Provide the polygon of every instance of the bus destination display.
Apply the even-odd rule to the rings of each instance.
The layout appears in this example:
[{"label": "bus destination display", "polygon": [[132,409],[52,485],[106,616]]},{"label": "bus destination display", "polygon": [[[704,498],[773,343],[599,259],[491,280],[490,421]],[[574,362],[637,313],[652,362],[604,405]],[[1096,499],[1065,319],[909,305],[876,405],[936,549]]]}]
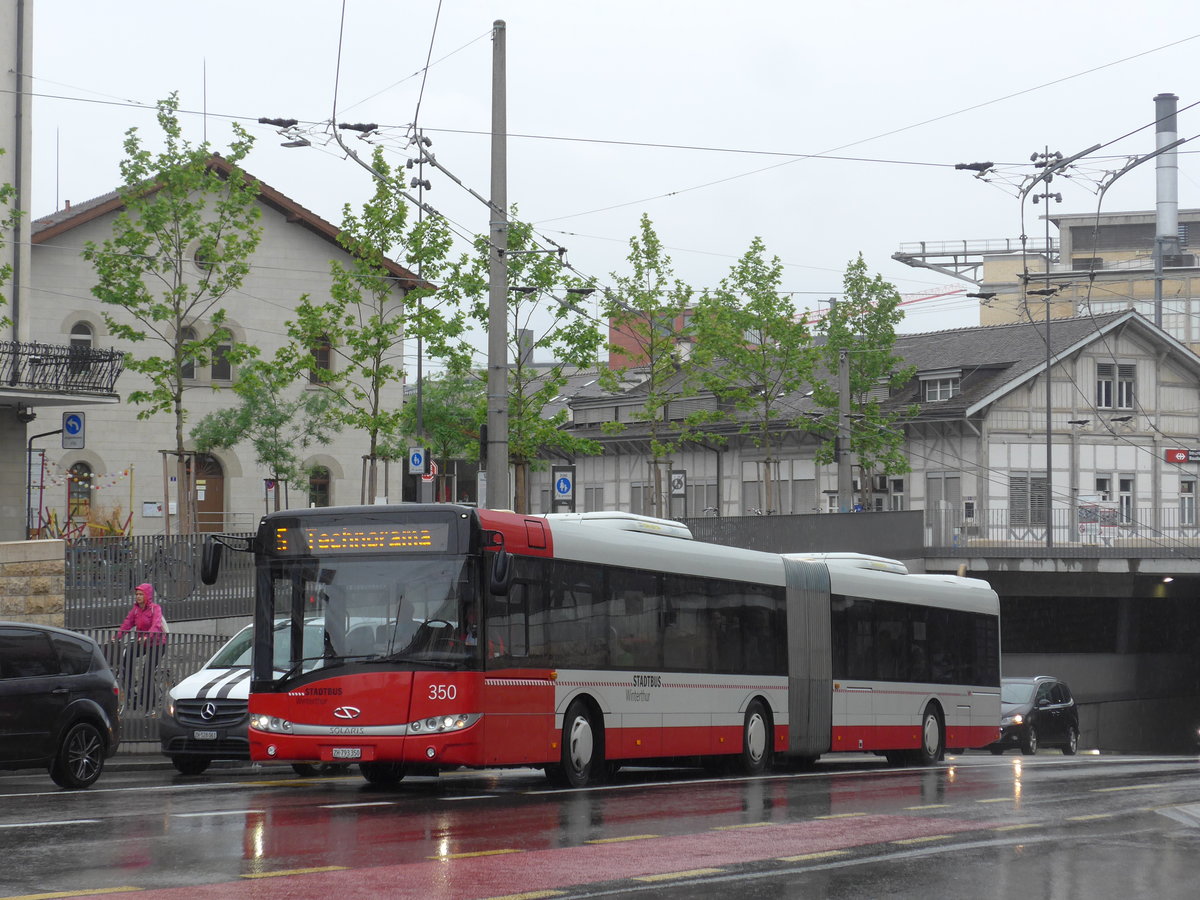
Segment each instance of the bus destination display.
[{"label": "bus destination display", "polygon": [[448,548],[449,523],[401,526],[374,525],[367,527],[340,525],[323,527],[282,528],[276,529],[275,550],[279,553],[306,553],[316,555],[331,553],[362,553],[445,552]]}]

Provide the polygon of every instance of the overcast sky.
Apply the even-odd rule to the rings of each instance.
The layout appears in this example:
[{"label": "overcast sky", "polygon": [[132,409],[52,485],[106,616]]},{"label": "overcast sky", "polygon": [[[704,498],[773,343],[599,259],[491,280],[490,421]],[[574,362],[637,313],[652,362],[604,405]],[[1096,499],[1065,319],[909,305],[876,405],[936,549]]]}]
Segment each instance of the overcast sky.
[{"label": "overcast sky", "polygon": [[[620,271],[642,212],[651,216],[681,278],[698,289],[714,286],[757,234],[785,264],[785,287],[810,307],[838,294],[845,265],[858,254],[906,294],[962,289],[963,283],[893,262],[890,255],[907,242],[1017,238],[1023,221],[1013,185],[1032,172],[1029,155],[1046,148],[1066,155],[1107,143],[1071,180],[1056,179],[1064,214],[1096,210],[1095,180],[1154,148],[1154,95],[1168,91],[1180,96],[1179,136],[1200,132],[1200,41],[1195,0],[1151,0],[1138,6],[1104,0],[1059,0],[1055,3],[861,2],[610,0],[346,0],[327,0],[210,0],[202,4],[154,0],[36,0],[34,11],[34,216],[116,188],[123,132],[132,125],[154,136],[153,102],[177,89],[183,109],[208,112],[183,118],[189,138],[224,145],[230,119],[240,119],[258,140],[245,166],[252,174],[337,224],[343,202],[360,203],[371,191],[370,176],[328,140],[323,122],[337,120],[379,123],[392,163],[404,163],[403,141],[414,120],[433,141],[439,161],[479,194],[488,195],[493,20],[507,22],[508,197],[542,234],[568,247],[571,264],[606,285]],[[486,208],[443,175],[431,171],[429,200],[465,234],[487,230]],[[903,331],[927,331],[978,323],[969,300],[913,304]],[[1117,181],[1104,197],[1105,211],[1154,208],[1153,163]],[[287,149],[258,116],[297,118],[313,131],[311,148]],[[1180,207],[1200,207],[1200,167],[1189,144],[1180,153]],[[996,161],[1001,179],[985,184],[954,163]],[[1042,237],[1041,205],[1025,209],[1026,233]]]}]

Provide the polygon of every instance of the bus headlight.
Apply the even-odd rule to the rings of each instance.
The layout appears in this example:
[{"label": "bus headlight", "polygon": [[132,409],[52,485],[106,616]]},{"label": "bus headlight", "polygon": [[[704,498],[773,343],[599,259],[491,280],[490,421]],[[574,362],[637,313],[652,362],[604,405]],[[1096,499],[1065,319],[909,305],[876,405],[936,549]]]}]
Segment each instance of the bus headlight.
[{"label": "bus headlight", "polygon": [[481,714],[461,714],[430,717],[412,722],[408,726],[409,733],[418,734],[433,734],[460,731],[472,726],[481,718]]},{"label": "bus headlight", "polygon": [[260,714],[256,714],[250,718],[250,724],[254,729],[265,732],[289,734],[293,733],[293,726],[290,721],[277,717]]}]

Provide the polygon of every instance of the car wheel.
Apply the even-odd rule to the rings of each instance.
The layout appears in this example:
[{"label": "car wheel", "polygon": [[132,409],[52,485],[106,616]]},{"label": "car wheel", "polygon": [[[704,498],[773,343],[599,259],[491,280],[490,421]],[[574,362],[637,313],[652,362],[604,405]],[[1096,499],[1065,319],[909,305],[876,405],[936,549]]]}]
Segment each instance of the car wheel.
[{"label": "car wheel", "polygon": [[1024,755],[1032,755],[1036,754],[1039,746],[1039,739],[1035,728],[1032,724],[1027,727],[1021,742],[1021,750]]},{"label": "car wheel", "polygon": [[932,703],[926,707],[922,717],[921,732],[921,743],[919,749],[913,753],[913,760],[916,764],[925,766],[932,765],[942,759],[944,751],[944,732],[939,714],[936,707]]},{"label": "car wheel", "polygon": [[547,776],[556,784],[573,788],[583,787],[597,780],[596,773],[604,771],[603,750],[603,729],[594,722],[586,703],[576,699],[569,708],[564,720],[561,747],[561,763],[546,768]]},{"label": "car wheel", "polygon": [[190,756],[180,756],[172,756],[171,761],[173,765],[180,774],[190,776],[202,774],[209,766],[211,761],[208,757]]},{"label": "car wheel", "polygon": [[1068,729],[1066,742],[1062,747],[1063,755],[1072,756],[1077,753],[1078,745],[1078,730],[1073,726],[1069,726]]},{"label": "car wheel", "polygon": [[990,753],[997,756],[1002,755],[1004,751],[1003,748],[997,747],[988,748]]},{"label": "car wheel", "polygon": [[765,772],[771,764],[773,746],[771,720],[763,703],[759,700],[753,700],[747,708],[744,720],[742,750],[737,759],[737,768],[740,773],[748,775],[759,775]]},{"label": "car wheel", "polygon": [[386,762],[364,762],[359,765],[360,772],[366,781],[373,785],[393,785],[399,783],[407,773],[406,768],[403,764]]},{"label": "car wheel", "polygon": [[104,741],[98,729],[90,723],[80,722],[68,729],[61,742],[57,753],[49,769],[50,774],[55,783],[64,788],[73,790],[86,788],[95,782],[102,772],[104,761]]}]

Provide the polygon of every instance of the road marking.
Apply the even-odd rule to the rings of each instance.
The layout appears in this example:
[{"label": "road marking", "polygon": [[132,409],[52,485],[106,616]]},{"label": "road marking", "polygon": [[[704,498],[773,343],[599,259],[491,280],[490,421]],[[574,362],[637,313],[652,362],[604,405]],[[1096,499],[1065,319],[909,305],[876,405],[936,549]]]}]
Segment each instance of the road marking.
[{"label": "road marking", "polygon": [[227,811],[216,810],[207,812],[185,813],[178,813],[172,814],[173,817],[180,818],[210,817],[217,816],[248,815],[254,814],[259,815],[263,815],[266,811],[262,809],[244,809],[240,810],[225,810]]},{"label": "road marking", "polygon": [[566,896],[565,892],[550,890],[536,891],[517,894],[506,895],[498,897],[488,898],[486,900],[543,900],[543,898],[549,898]]},{"label": "road marking", "polygon": [[1027,829],[1033,829],[1043,827],[1043,825],[1036,823],[1029,823],[1027,824],[1017,824],[993,827],[992,831],[1003,832]]},{"label": "road marking", "polygon": [[262,873],[242,874],[240,878],[251,879],[267,878],[338,871],[346,870],[348,867],[338,866],[327,866],[325,867],[316,867],[285,870],[280,870]]},{"label": "road marking", "polygon": [[839,819],[864,816],[868,814],[864,812],[851,812],[853,813],[833,814],[813,817],[816,819],[821,820]]},{"label": "road marking", "polygon": [[40,827],[70,825],[81,824],[100,824],[102,820],[94,819],[79,819],[77,820],[70,820],[39,822],[4,824],[0,825],[0,829],[31,828]]},{"label": "road marking", "polygon": [[120,893],[139,892],[144,889],[131,886],[124,886],[120,887],[65,892],[55,892],[15,896],[4,898],[4,900],[57,900],[57,898],[66,898]]},{"label": "road marking", "polygon": [[1087,815],[1084,815],[1069,817],[1065,821],[1087,821],[1103,819],[1112,817],[1112,814],[1091,814]]},{"label": "road marking", "polygon": [[660,835],[645,834],[611,838],[605,839],[595,839],[583,841],[587,844],[603,844],[653,839],[661,837]]},{"label": "road marking", "polygon": [[397,805],[393,801],[375,801],[373,802],[361,802],[334,804],[328,804],[320,805],[319,808],[332,809],[348,808],[371,807],[388,806]]},{"label": "road marking", "polygon": [[699,869],[672,873],[666,873],[654,875],[640,876],[636,876],[632,880],[647,882],[657,882],[709,875],[719,874],[723,873],[724,869],[712,868]]},{"label": "road marking", "polygon": [[735,825],[714,827],[712,830],[717,830],[719,831],[766,827],[770,826],[775,823],[767,822],[757,822],[755,823],[748,823]]},{"label": "road marking", "polygon": [[939,834],[892,841],[890,843],[898,845],[908,845],[932,842],[950,839],[954,835],[946,834]]},{"label": "road marking", "polygon": [[921,805],[905,807],[906,810],[915,810],[936,809],[949,807],[949,804],[924,804],[926,805]]},{"label": "road marking", "polygon": [[461,859],[466,858],[482,857],[500,855],[525,852],[519,849],[510,848],[496,850],[445,854],[427,857],[428,859],[439,860]]},{"label": "road marking", "polygon": [[1154,783],[1150,784],[1144,784],[1097,789],[1092,789],[1091,792],[1103,793],[1104,792],[1114,792],[1134,790],[1138,790],[1163,787],[1163,783]]},{"label": "road marking", "polygon": [[482,794],[480,795],[467,795],[443,797],[442,800],[447,801],[473,800],[476,799],[491,799],[496,797],[499,795],[491,794]]},{"label": "road marking", "polygon": [[829,850],[793,856],[778,858],[778,861],[787,862],[799,862],[830,858],[848,855],[848,851],[838,850]]},{"label": "road marking", "polygon": [[1008,802],[1013,799],[1010,797],[1001,797],[997,798],[991,798],[977,799],[976,803],[991,803]]}]

